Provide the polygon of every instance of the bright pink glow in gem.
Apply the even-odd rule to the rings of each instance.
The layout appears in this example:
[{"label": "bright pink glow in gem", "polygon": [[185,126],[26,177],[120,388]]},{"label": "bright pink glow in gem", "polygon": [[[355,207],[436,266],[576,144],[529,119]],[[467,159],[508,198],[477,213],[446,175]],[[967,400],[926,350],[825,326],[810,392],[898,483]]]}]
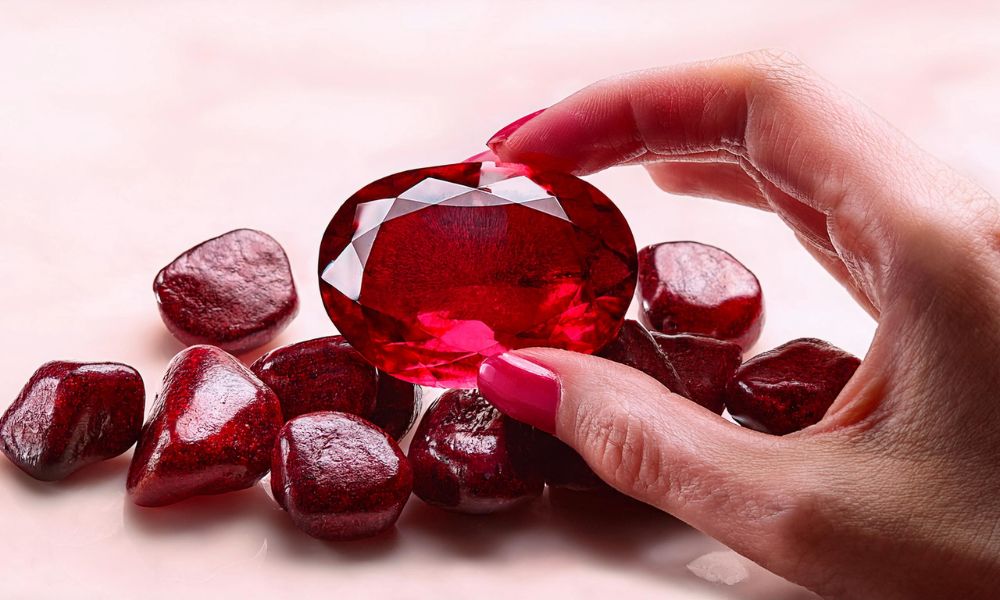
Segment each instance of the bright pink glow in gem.
[{"label": "bright pink glow in gem", "polygon": [[613,203],[593,186],[571,175],[533,171],[523,165],[470,162],[401,172],[369,184],[347,200],[334,216],[321,242],[319,266],[320,286],[326,310],[342,335],[374,365],[402,380],[440,387],[475,387],[477,368],[484,358],[522,347],[547,346],[592,353],[617,334],[636,284],[637,262],[635,244],[628,224]]}]

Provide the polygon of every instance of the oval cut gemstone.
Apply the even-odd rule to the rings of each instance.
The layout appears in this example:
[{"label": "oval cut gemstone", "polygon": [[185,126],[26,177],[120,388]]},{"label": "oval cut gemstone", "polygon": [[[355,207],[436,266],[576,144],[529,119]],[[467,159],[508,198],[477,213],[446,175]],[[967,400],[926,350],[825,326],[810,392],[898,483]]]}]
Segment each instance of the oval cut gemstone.
[{"label": "oval cut gemstone", "polygon": [[549,346],[591,354],[616,336],[636,285],[637,266],[636,247],[630,228],[617,207],[593,185],[568,174],[535,171],[520,164],[472,162],[412,170],[385,177],[361,189],[342,205],[329,225],[321,243],[319,265],[320,287],[327,312],[341,334],[374,365],[398,378],[419,384],[441,387],[475,387],[477,369],[483,358],[522,347]]}]

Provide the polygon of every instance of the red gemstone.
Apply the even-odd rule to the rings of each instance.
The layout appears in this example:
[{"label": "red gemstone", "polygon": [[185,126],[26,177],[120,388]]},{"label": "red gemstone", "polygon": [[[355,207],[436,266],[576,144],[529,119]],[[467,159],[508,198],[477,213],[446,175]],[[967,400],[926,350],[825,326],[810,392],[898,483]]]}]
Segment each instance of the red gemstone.
[{"label": "red gemstone", "polygon": [[142,424],[145,396],[143,381],[135,369],[119,363],[80,363],[56,361],[47,363],[38,369],[0,420],[0,450],[18,467],[31,476],[45,481],[61,479],[83,466],[120,455],[133,445],[138,437]]},{"label": "red gemstone", "polygon": [[298,313],[298,299],[287,256],[277,241],[261,231],[243,229],[232,231],[202,243],[186,251],[159,272],[153,286],[161,317],[168,330],[184,344],[211,344],[233,353],[242,353],[267,343],[285,328]]},{"label": "red gemstone", "polygon": [[755,275],[731,255],[721,249],[695,242],[671,242],[648,246],[640,251],[638,292],[641,302],[639,313],[640,321],[649,328],[666,334],[687,333],[707,336],[735,342],[746,350],[759,338],[764,320],[763,300],[760,285]]},{"label": "red gemstone", "polygon": [[312,413],[294,418],[284,425],[275,444],[272,461],[271,486],[276,502],[288,512],[295,525],[310,535],[321,539],[344,540],[373,536],[393,527],[411,493],[413,478],[409,463],[399,447],[386,433],[359,417],[345,413],[326,411]]},{"label": "red gemstone", "polygon": [[628,224],[611,201],[591,185],[571,175],[534,171],[522,165],[473,162],[405,171],[367,185],[344,203],[332,220],[321,243],[319,269],[321,293],[328,313],[340,332],[375,366],[404,381],[441,387],[475,387],[477,368],[484,358],[522,347],[547,346],[592,353],[615,336],[634,291],[637,268],[636,249]]},{"label": "red gemstone", "polygon": [[370,421],[382,429],[394,439],[399,440],[409,432],[419,413],[422,405],[422,392],[420,387],[393,377],[382,371],[378,371],[378,379],[376,399],[374,409],[368,417]]},{"label": "red gemstone", "polygon": [[213,346],[191,346],[175,356],[165,374],[160,394],[143,429],[128,472],[127,489],[133,501],[140,506],[161,506],[202,494],[216,494],[250,487],[267,472],[275,439],[282,424],[279,401],[275,394],[234,357]]},{"label": "red gemstone", "polygon": [[447,391],[429,407],[415,433],[409,449],[409,458],[414,472],[414,493],[429,504],[454,511],[475,514],[487,514],[510,509],[541,495],[544,485],[543,479],[532,454],[533,429],[502,414],[475,390],[455,390]]},{"label": "red gemstone", "polygon": [[820,421],[860,365],[858,358],[822,340],[803,337],[756,356],[744,363],[737,371],[727,391],[726,406],[733,418],[742,425],[763,432],[780,435],[797,431]]},{"label": "red gemstone", "polygon": [[320,411],[338,411],[368,417],[376,405],[377,370],[340,336],[331,336],[292,344],[275,349],[261,356],[250,368],[279,398],[283,415],[286,421],[303,414]]},{"label": "red gemstone", "polygon": [[653,337],[676,370],[687,389],[687,397],[708,409],[720,414],[723,412],[725,395],[728,386],[742,362],[742,348],[734,343],[703,336],[685,334],[671,335],[653,333]]}]

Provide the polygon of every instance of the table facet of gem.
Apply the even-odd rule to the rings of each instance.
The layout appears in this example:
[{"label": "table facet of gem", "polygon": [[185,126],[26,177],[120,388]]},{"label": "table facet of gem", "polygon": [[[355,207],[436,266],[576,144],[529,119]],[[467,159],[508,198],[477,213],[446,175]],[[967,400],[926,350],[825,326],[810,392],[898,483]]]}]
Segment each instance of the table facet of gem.
[{"label": "table facet of gem", "polygon": [[320,246],[319,275],[323,302],[332,321],[351,344],[378,368],[412,383],[442,387],[474,387],[477,368],[485,357],[523,347],[546,346],[588,353],[598,350],[618,332],[636,285],[637,263],[635,242],[627,222],[614,204],[591,184],[568,174],[535,171],[524,165],[486,162],[453,164],[401,172],[368,184],[345,202],[329,224]]}]

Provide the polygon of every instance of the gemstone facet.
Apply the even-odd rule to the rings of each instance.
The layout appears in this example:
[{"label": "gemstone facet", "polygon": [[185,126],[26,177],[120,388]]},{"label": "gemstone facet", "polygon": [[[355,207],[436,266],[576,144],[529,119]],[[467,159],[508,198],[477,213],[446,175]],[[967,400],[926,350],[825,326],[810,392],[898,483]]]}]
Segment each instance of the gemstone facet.
[{"label": "gemstone facet", "polygon": [[321,242],[319,262],[320,287],[327,312],[345,338],[378,368],[408,382],[443,387],[474,387],[478,365],[486,357],[522,347],[547,346],[591,353],[605,345],[618,330],[635,287],[638,260],[629,224],[610,200],[591,185],[571,175],[534,171],[522,165],[472,162],[402,172],[371,183],[349,198],[334,216]]}]

